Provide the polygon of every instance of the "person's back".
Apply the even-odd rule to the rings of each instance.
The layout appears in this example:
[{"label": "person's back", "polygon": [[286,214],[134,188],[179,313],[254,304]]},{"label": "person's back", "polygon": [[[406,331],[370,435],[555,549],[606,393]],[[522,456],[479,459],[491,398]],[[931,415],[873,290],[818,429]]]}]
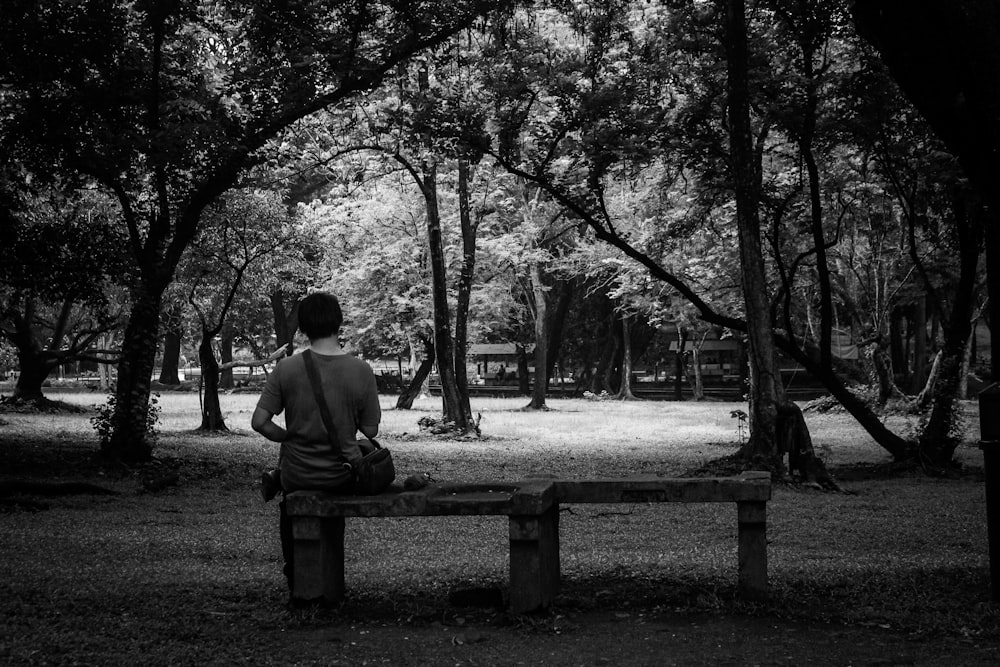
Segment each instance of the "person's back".
[{"label": "person's back", "polygon": [[[359,430],[367,439],[377,436],[381,414],[374,373],[368,364],[345,353],[340,344],[339,332],[343,317],[337,298],[327,293],[313,293],[303,299],[299,307],[299,326],[310,341],[310,350],[283,360],[269,376],[251,419],[252,428],[270,440],[281,444],[278,474],[266,473],[261,480],[265,501],[270,497],[264,482],[272,481],[285,492],[310,489],[350,493],[354,485],[353,467],[361,458],[357,437]],[[317,405],[317,398],[306,369],[304,355],[309,355],[316,364],[324,396],[336,430],[337,446],[332,443]],[[280,530],[285,574],[291,587],[294,543],[284,501],[280,505]],[[272,417],[285,412],[285,428],[275,424]]]},{"label": "person's back", "polygon": [[282,486],[286,492],[304,489],[335,489],[350,481],[350,471],[344,468],[343,461],[355,467],[362,457],[358,444],[357,432],[363,423],[369,432],[378,425],[380,416],[376,384],[370,366],[363,361],[347,354],[327,355],[310,351],[318,370],[329,411],[332,416],[342,450],[339,456],[333,451],[306,371],[303,353],[282,360],[271,375],[257,405],[274,414],[284,411],[287,437],[282,443],[279,464]]}]

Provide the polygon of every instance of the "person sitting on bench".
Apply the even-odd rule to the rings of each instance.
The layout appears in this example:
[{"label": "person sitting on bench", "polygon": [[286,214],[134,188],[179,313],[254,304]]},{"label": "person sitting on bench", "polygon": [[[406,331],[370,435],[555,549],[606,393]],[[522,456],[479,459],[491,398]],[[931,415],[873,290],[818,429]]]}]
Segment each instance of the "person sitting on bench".
[{"label": "person sitting on bench", "polygon": [[[375,376],[369,364],[346,353],[341,346],[339,335],[343,314],[337,298],[330,293],[316,292],[302,299],[299,310],[299,326],[310,342],[309,352],[316,365],[329,411],[332,417],[342,449],[340,453],[334,451],[324,425],[307,371],[303,353],[282,359],[268,378],[251,419],[252,428],[271,441],[280,443],[278,472],[264,473],[261,483],[265,501],[273,498],[279,489],[286,493],[298,490],[311,490],[351,493],[354,481],[352,469],[362,458],[357,439],[358,430],[369,440],[377,435],[381,416]],[[285,576],[292,584],[293,548],[291,525],[282,499],[279,514],[279,525]],[[273,417],[285,412],[285,428],[273,422]]]}]

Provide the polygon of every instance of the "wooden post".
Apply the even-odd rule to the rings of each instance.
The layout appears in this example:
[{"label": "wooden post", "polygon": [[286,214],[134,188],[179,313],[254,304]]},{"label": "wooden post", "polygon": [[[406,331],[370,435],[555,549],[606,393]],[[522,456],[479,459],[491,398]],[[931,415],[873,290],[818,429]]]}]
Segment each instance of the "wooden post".
[{"label": "wooden post", "polygon": [[767,554],[766,537],[766,502],[758,501],[742,501],[737,503],[738,509],[738,555],[739,593],[745,600],[765,600],[768,594]]},{"label": "wooden post", "polygon": [[509,519],[510,551],[510,608],[513,613],[525,613],[549,607],[558,591],[560,574],[558,528],[559,504],[554,504],[541,515],[512,515]]},{"label": "wooden post", "polygon": [[293,517],[294,558],[292,598],[298,600],[314,600],[322,598],[331,603],[338,603],[345,598],[344,551],[345,518],[341,517]]}]

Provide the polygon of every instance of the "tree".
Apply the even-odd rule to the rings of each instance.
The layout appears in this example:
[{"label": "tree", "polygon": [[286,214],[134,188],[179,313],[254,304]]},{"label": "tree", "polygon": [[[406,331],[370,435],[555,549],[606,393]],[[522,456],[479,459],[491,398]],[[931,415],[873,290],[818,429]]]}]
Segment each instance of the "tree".
[{"label": "tree", "polygon": [[447,295],[447,277],[438,194],[438,170],[439,156],[435,145],[438,129],[438,91],[432,91],[427,64],[423,62],[416,71],[417,84],[413,104],[416,111],[412,129],[421,149],[419,164],[414,164],[397,152],[396,157],[413,178],[424,199],[432,285],[431,291],[434,319],[434,346],[439,377],[442,389],[443,417],[445,422],[453,424],[455,429],[463,433],[476,428],[472,418],[467,385],[458,383],[457,366],[460,360],[456,358],[456,345],[452,333],[452,324]]},{"label": "tree", "polygon": [[784,465],[778,430],[779,405],[783,402],[782,387],[777,365],[771,323],[768,316],[770,304],[764,266],[759,217],[760,171],[754,153],[754,137],[750,120],[749,59],[745,5],[743,0],[727,0],[724,41],[728,73],[727,98],[732,176],[734,181],[741,266],[742,288],[745,304],[746,326],[751,374],[750,409],[750,437],[742,449],[745,459],[768,470],[783,471]]},{"label": "tree", "polygon": [[[711,5],[703,3],[681,12],[645,7],[635,12],[584,12],[571,29],[587,36],[578,43],[564,37],[566,54],[541,60],[546,63],[520,92],[502,103],[499,122],[509,124],[500,137],[513,135],[512,127],[527,135],[519,155],[498,144],[491,153],[510,172],[539,186],[570,215],[585,222],[599,240],[612,244],[690,301],[701,319],[710,324],[745,332],[749,324],[726,302],[716,302],[686,277],[669,270],[659,245],[646,250],[632,228],[623,227],[608,205],[608,186],[629,180],[651,166],[663,164],[667,182],[698,178],[702,192],[715,201],[704,209],[718,217],[720,225],[734,217],[732,191],[741,192],[745,232],[760,228],[751,221],[759,215],[747,202],[760,199],[761,155],[769,144],[770,118],[758,118],[759,127],[746,131],[752,144],[737,169],[723,119],[733,120],[724,93],[728,79],[717,67],[717,45],[726,46],[724,23]],[[767,328],[775,343],[823,380],[851,411],[870,418],[864,426],[893,446],[895,438],[815,356],[818,344],[801,347],[792,330],[777,331],[771,318]],[[768,274],[759,269],[751,276],[757,283],[743,288],[760,295],[754,317],[774,316]],[[765,453],[754,458],[777,465],[783,450],[776,432],[751,442],[747,454],[759,445]],[[760,404],[782,405],[778,373],[770,372],[773,389]],[[753,73],[754,108],[765,109],[760,103],[760,66]],[[769,49],[755,42],[753,63],[759,64]],[[803,422],[798,414],[787,415],[801,436]],[[760,415],[763,423],[773,423],[778,414]],[[805,249],[797,263],[815,254],[815,249]],[[765,350],[758,360],[758,369],[770,355]],[[764,253],[748,250],[750,261]],[[666,62],[681,64],[679,70],[666,67]],[[666,40],[664,35],[677,35],[675,44]]]},{"label": "tree", "polygon": [[[277,197],[268,193],[233,191],[212,205],[206,212],[207,223],[193,242],[183,275],[188,285],[188,302],[197,316],[201,335],[198,350],[204,394],[202,404],[202,422],[199,431],[227,431],[219,400],[220,374],[222,370],[213,348],[214,341],[225,329],[230,311],[242,291],[256,288],[263,280],[253,280],[253,273],[265,259],[296,236],[284,205]],[[232,338],[231,333],[229,337],[230,357]]]},{"label": "tree", "polygon": [[952,153],[956,156],[980,197],[990,205],[990,219],[985,228],[991,321],[992,374],[994,382],[1000,378],[1000,333],[994,322],[1000,322],[1000,223],[997,218],[1000,202],[995,184],[1000,176],[1000,165],[995,157],[1000,147],[1000,8],[988,0],[958,0],[946,4],[925,0],[906,2],[898,0],[855,0],[851,7],[857,31],[876,48],[896,81]]},{"label": "tree", "polygon": [[[348,178],[372,178],[396,168],[409,175],[422,199],[427,264],[433,319],[433,343],[442,390],[444,420],[461,433],[476,429],[469,405],[466,351],[476,269],[476,247],[478,227],[489,212],[488,207],[471,205],[481,151],[482,121],[467,85],[463,85],[465,47],[457,40],[451,44],[450,60],[432,52],[409,68],[399,68],[393,87],[333,120],[351,127],[351,137],[330,137],[333,147],[325,147],[324,152],[342,161],[329,169],[348,173]],[[460,253],[447,253],[448,223],[454,219],[460,234]],[[457,294],[453,313],[448,294],[454,283]],[[450,203],[456,211],[454,216],[445,206]],[[450,279],[457,272],[457,282]]]},{"label": "tree", "polygon": [[43,187],[8,213],[10,217],[0,229],[0,336],[16,347],[20,372],[12,400],[38,402],[44,401],[42,386],[49,374],[58,366],[78,361],[107,363],[109,358],[96,348],[105,335],[119,329],[123,320],[122,303],[129,270],[118,250],[123,242],[110,201],[91,190],[81,189],[65,194],[53,187]]},{"label": "tree", "polygon": [[126,461],[147,459],[152,451],[144,432],[162,296],[186,248],[198,233],[202,211],[233,185],[269,142],[295,121],[376,87],[387,73],[415,54],[444,41],[498,5],[476,1],[422,4],[316,2],[312,3],[81,3],[16,0],[5,4],[0,32],[4,47],[0,69],[9,87],[3,98],[3,149],[30,147],[28,156],[40,164],[57,163],[90,176],[118,197],[129,234],[129,247],[140,273],[132,297],[133,306],[123,343],[112,435],[105,453]]},{"label": "tree", "polygon": [[525,410],[547,410],[546,399],[551,370],[550,359],[550,344],[554,326],[554,302],[557,293],[554,289],[555,277],[554,265],[563,233],[576,229],[575,223],[563,221],[561,212],[552,208],[551,203],[541,189],[519,181],[515,186],[518,211],[522,218],[519,228],[523,241],[519,265],[523,266],[524,296],[532,322],[532,339],[534,343],[534,374],[531,387],[531,399]]},{"label": "tree", "polygon": [[[345,116],[366,118],[366,128],[356,128],[351,137],[330,135],[316,142],[317,161],[334,187],[308,207],[309,220],[320,230],[321,246],[327,250],[320,272],[329,276],[324,287],[340,295],[350,315],[351,346],[368,357],[408,355],[412,381],[399,398],[399,407],[409,407],[434,364],[434,313],[429,244],[427,234],[427,198],[404,163],[419,171],[420,154],[407,148],[414,140],[400,109],[399,93],[388,88],[383,96],[375,96]],[[441,236],[444,286],[448,296],[455,294],[454,343],[457,351],[461,340],[482,340],[503,326],[509,301],[503,285],[502,254],[495,245],[497,196],[492,188],[492,171],[470,163],[464,175],[462,159],[453,157],[454,143],[438,136],[443,146],[439,159],[436,196]],[[467,364],[454,352],[456,381]],[[491,250],[483,254],[484,264],[475,259],[478,244],[483,243]],[[485,229],[488,233],[485,239],[478,234]],[[412,85],[408,78],[400,86]]]},{"label": "tree", "polygon": [[[603,364],[606,378],[602,383],[608,388],[594,387],[590,390],[613,390],[618,400],[638,400],[632,389],[633,369],[642,349],[636,345],[636,332],[650,327],[650,322],[661,314],[663,297],[644,269],[627,260],[623,260],[618,252],[607,245],[581,241],[573,253],[571,262],[588,276],[590,298],[607,298],[614,310],[609,317],[607,354]],[[622,218],[629,223],[637,223],[624,212],[637,205],[637,215],[642,216],[641,208],[634,199],[624,203],[625,197],[616,197],[614,208],[619,210]],[[616,379],[612,377],[614,367],[619,370]]]},{"label": "tree", "polygon": [[967,193],[957,191],[953,193],[955,216],[951,228],[955,239],[949,244],[957,250],[958,266],[958,278],[950,313],[946,313],[944,344],[939,354],[940,371],[933,389],[933,405],[927,423],[919,437],[920,453],[925,463],[937,468],[945,468],[951,464],[953,455],[960,441],[959,389],[966,366],[969,339],[972,334],[974,299],[986,214],[977,201],[970,206],[966,201]]}]

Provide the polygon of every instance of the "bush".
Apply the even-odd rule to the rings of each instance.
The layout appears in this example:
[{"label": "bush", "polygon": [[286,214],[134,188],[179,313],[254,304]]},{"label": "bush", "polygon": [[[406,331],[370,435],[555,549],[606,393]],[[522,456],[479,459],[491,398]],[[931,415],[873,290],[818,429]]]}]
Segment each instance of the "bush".
[{"label": "bush", "polygon": [[[97,409],[97,413],[90,421],[100,440],[102,451],[109,445],[113,431],[113,418],[116,408],[116,394],[109,394],[107,401]],[[159,394],[154,393],[150,397],[147,411],[145,429],[145,436],[147,443],[151,446],[155,443],[158,433],[156,429],[159,419],[161,410],[158,403]]]}]

